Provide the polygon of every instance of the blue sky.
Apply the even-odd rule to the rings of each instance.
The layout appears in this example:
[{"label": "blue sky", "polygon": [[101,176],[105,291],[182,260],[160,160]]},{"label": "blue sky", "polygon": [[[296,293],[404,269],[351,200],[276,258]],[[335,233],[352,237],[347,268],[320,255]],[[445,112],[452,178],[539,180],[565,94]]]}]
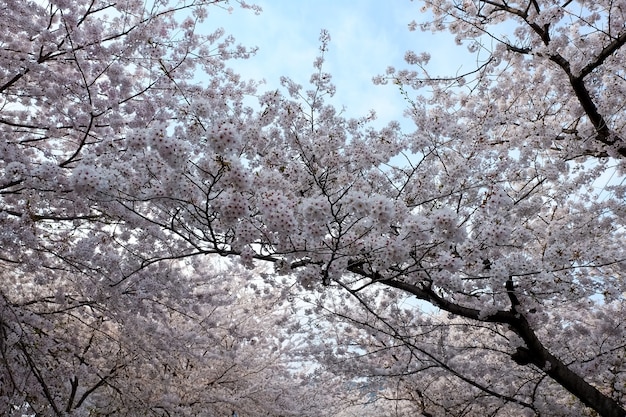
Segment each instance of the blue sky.
[{"label": "blue sky", "polygon": [[405,103],[395,86],[374,86],[371,77],[383,73],[388,66],[407,67],[403,60],[404,53],[409,49],[419,52],[428,51],[432,54],[431,67],[436,74],[455,74],[460,65],[458,58],[464,49],[456,46],[450,36],[408,31],[408,25],[413,19],[419,22],[428,18],[420,10],[422,5],[420,1],[397,0],[250,0],[264,9],[260,16],[234,6],[233,13],[214,9],[206,23],[207,28],[222,27],[244,45],[260,47],[257,55],[247,61],[235,62],[231,65],[246,78],[267,80],[264,88],[273,89],[279,87],[279,77],[285,75],[306,86],[313,69],[312,62],[318,54],[320,29],[325,29],[330,32],[331,42],[324,70],[331,73],[337,88],[334,104],[346,107],[347,114],[354,117],[365,115],[371,109],[375,110],[379,118],[378,124],[385,124],[389,121],[401,119]]}]

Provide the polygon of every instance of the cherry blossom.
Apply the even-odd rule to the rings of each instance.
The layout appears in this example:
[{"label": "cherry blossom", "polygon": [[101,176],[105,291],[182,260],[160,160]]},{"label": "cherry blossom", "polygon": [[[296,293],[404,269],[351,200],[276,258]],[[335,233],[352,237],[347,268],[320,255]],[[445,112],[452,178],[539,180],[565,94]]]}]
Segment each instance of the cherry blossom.
[{"label": "cherry blossom", "polygon": [[[476,56],[476,67],[458,74],[435,76],[427,68],[433,51],[406,52],[407,68],[390,68],[374,81],[395,86],[407,100],[406,121],[372,128],[373,114],[350,119],[327,101],[340,93],[324,68],[324,55],[332,46],[330,34],[323,30],[308,86],[284,76],[280,90],[265,92],[227,68],[227,59],[250,58],[252,53],[219,30],[201,37],[197,25],[223,1],[156,2],[147,9],[143,2],[65,1],[4,3],[0,54],[0,262],[4,279],[0,291],[0,405],[12,415],[229,415],[364,415],[368,412],[395,415],[625,415],[624,250],[624,42],[624,2],[531,1],[525,2],[431,0],[422,3],[431,21],[408,24],[411,30],[446,31]],[[243,105],[249,97],[258,97],[258,107]]]}]

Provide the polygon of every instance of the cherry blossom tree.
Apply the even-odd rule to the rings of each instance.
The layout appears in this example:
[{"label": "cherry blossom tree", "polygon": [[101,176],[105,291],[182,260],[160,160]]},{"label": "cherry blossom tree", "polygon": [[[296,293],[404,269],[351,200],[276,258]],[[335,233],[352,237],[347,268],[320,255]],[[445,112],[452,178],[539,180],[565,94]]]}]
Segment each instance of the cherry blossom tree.
[{"label": "cherry blossom tree", "polygon": [[[244,372],[259,368],[259,376],[290,371],[275,367],[271,353],[256,362],[247,336],[234,342],[229,332],[250,317],[244,302],[193,337],[207,311],[243,283],[224,274],[204,274],[201,266],[221,256],[233,257],[252,270],[265,263],[274,266],[264,285],[277,300],[291,300],[290,278],[310,293],[300,303],[311,303],[310,321],[297,321],[310,334],[300,352],[350,378],[351,385],[385,409],[385,415],[626,415],[624,349],[624,186],[618,180],[596,191],[608,176],[623,178],[624,6],[620,1],[514,1],[424,1],[433,18],[423,29],[451,32],[476,55],[478,66],[462,75],[435,77],[427,71],[428,53],[407,52],[408,71],[391,68],[376,81],[395,83],[408,100],[407,116],[417,129],[406,133],[397,122],[376,130],[368,124],[375,115],[350,120],[326,101],[336,90],[322,64],[331,37],[324,31],[309,88],[283,77],[283,91],[260,92],[225,67],[225,59],[250,54],[218,33],[201,37],[196,30],[213,1],[157,2],[147,11],[140,2],[59,1],[2,6],[16,18],[3,21],[0,77],[2,146],[1,223],[2,303],[4,379],[20,398],[2,398],[15,406],[48,407],[35,412],[60,416],[68,407],[128,413],[196,413],[213,398],[223,410],[232,364],[241,357],[251,361],[237,371],[237,403],[252,411],[258,381]],[[222,290],[222,296],[196,304],[202,278]],[[220,357],[215,370],[197,356],[214,337],[221,338],[212,354]],[[281,329],[291,329],[279,320],[268,323],[276,332],[262,344],[268,349],[281,346]],[[50,374],[47,358],[72,370],[69,375]],[[242,97],[257,94],[259,109],[244,107]],[[184,381],[214,386],[205,396]],[[180,381],[165,394],[163,380]],[[223,357],[235,345],[238,358]],[[158,379],[159,386],[149,386],[145,377]],[[274,393],[284,388],[263,386]]]},{"label": "cherry blossom tree", "polygon": [[94,416],[231,415],[234,411],[245,416],[333,416],[351,401],[342,379],[326,373],[319,367],[302,366],[306,359],[295,355],[306,335],[299,334],[299,320],[292,320],[294,309],[249,272],[231,268],[216,271],[214,265],[187,265],[172,266],[168,278],[150,293],[136,294],[130,289],[121,298],[96,300],[88,294],[78,292],[81,287],[79,282],[41,284],[25,293],[24,288],[4,295],[2,309],[2,410],[5,415],[85,415]]},{"label": "cherry blossom tree", "polygon": [[[483,236],[490,244],[472,248],[472,252],[482,254],[475,262],[484,271],[461,278],[468,281],[482,280],[487,273],[502,274],[508,304],[524,323],[521,327],[507,323],[524,342],[510,357],[519,365],[534,364],[602,415],[623,415],[623,390],[622,361],[623,339],[619,323],[609,318],[622,313],[624,254],[619,242],[623,237],[623,100],[624,76],[622,66],[625,38],[623,4],[612,2],[571,2],[427,1],[424,7],[434,17],[428,24],[411,23],[413,29],[451,32],[477,56],[477,68],[451,77],[432,76],[427,69],[428,53],[407,52],[406,59],[416,70],[390,69],[376,81],[384,83],[391,80],[400,86],[410,103],[409,115],[420,131],[473,146],[464,150],[469,160],[476,151],[498,152],[492,163],[505,175],[492,182],[482,206],[489,210],[477,219],[482,226],[470,225],[474,237]],[[529,229],[527,217],[510,230],[497,212],[509,217],[529,201],[539,202],[532,194],[547,183],[550,191],[537,193],[552,214],[536,218],[547,227],[533,257],[524,239],[512,245],[514,230]],[[562,370],[554,369],[550,351],[557,353],[568,366],[591,383],[591,388]],[[472,314],[457,302],[451,308],[438,304],[444,310],[470,319]],[[485,294],[481,284],[466,293],[480,299],[493,294],[496,284]],[[601,243],[579,238],[587,226],[601,237]],[[555,336],[559,330],[567,336],[549,341],[550,336],[536,337],[539,331]],[[410,88],[429,91],[414,98],[407,94]],[[483,250],[497,248],[498,263]],[[467,259],[455,246],[453,258]],[[587,364],[609,361],[589,371]],[[511,245],[511,253],[503,253],[500,248]],[[530,168],[535,172],[527,176],[520,172]],[[504,233],[505,241],[498,242],[498,233]],[[605,185],[608,177],[621,179]],[[500,207],[495,211],[488,208],[493,202]],[[591,254],[602,247],[602,255]],[[480,320],[484,310],[476,309]],[[559,276],[566,269],[568,278]],[[603,187],[599,196],[595,186]],[[533,322],[543,314],[542,322]],[[408,289],[404,282],[398,287]]]},{"label": "cherry blossom tree", "polygon": [[[219,30],[202,36],[197,29],[212,6],[225,8],[226,1],[152,2],[147,10],[143,1],[3,1],[0,45],[1,147],[0,260],[3,279],[0,288],[0,410],[5,415],[63,416],[68,415],[231,415],[332,415],[339,408],[342,382],[313,366],[308,372],[296,355],[298,322],[279,294],[267,291],[246,272],[216,270],[215,264],[184,262],[186,253],[177,247],[168,248],[169,237],[147,222],[126,216],[125,195],[156,196],[167,189],[157,190],[163,165],[183,167],[193,146],[184,141],[166,142],[167,130],[176,130],[177,120],[192,121],[188,128],[201,128],[199,115],[241,113],[240,98],[254,89],[225,66],[227,59],[249,57],[252,52],[236,45]],[[193,79],[202,71],[208,75],[207,85],[201,89]],[[244,8],[258,9],[239,1]]]}]

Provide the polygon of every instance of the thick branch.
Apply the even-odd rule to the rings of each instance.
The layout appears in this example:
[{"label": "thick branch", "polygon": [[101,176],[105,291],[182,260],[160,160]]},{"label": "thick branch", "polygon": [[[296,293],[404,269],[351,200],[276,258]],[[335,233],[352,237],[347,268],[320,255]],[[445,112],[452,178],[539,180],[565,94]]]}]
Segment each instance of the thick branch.
[{"label": "thick branch", "polygon": [[619,49],[626,44],[626,31],[616,38],[600,52],[594,61],[585,66],[580,72],[579,78],[583,78],[590,73],[595,69],[604,63],[605,60]]},{"label": "thick branch", "polygon": [[[505,287],[511,303],[511,311],[500,311],[483,318],[479,310],[463,306],[447,300],[435,293],[432,289],[392,279],[386,279],[379,274],[366,271],[361,264],[357,263],[348,267],[350,272],[367,277],[384,285],[402,290],[434,305],[451,314],[479,321],[506,324],[523,339],[527,347],[521,352],[516,352],[512,357],[519,364],[533,364],[544,372],[556,382],[574,395],[586,405],[605,417],[626,417],[626,411],[615,401],[602,393],[569,368],[566,364],[549,352],[541,342],[522,312],[520,308],[521,302],[515,291],[514,283],[512,278],[507,281]],[[519,356],[523,352],[523,359]]]},{"label": "thick branch", "polygon": [[[557,53],[550,55],[549,59],[558,65],[567,75],[575,94],[585,113],[593,125],[597,133],[595,140],[614,148],[620,156],[626,157],[626,145],[623,139],[612,133],[603,115],[600,114],[592,96],[585,84],[584,78],[603,64],[605,60],[626,44],[626,30],[601,50],[599,54],[576,74],[572,72],[569,61]],[[520,17],[540,38],[545,45],[549,45],[551,41],[549,25],[539,25],[529,20],[528,10],[523,10],[508,6],[505,2],[499,3],[492,1],[485,2],[492,5],[504,11]],[[518,53],[527,54],[532,51],[528,48],[519,48],[512,45],[507,45],[508,49]],[[530,2],[535,5],[539,14],[539,8],[536,2]],[[566,2],[563,8],[570,2]]]},{"label": "thick branch", "polygon": [[604,417],[622,417],[626,416],[626,411],[618,403],[608,396],[605,395],[593,386],[588,383],[559,359],[550,353],[542,344],[524,316],[520,313],[512,328],[524,341],[527,346],[527,351],[525,351],[525,358],[528,362],[533,364],[543,371],[555,381],[579,399],[587,406],[593,409]]},{"label": "thick branch", "polygon": [[482,317],[480,310],[463,306],[447,300],[429,289],[424,289],[412,284],[394,280],[382,280],[381,283],[394,288],[400,289],[413,295],[422,300],[426,301],[443,310],[458,316],[480,321],[495,323],[511,324],[515,319],[515,315],[510,312],[504,311],[499,311],[488,316]]}]

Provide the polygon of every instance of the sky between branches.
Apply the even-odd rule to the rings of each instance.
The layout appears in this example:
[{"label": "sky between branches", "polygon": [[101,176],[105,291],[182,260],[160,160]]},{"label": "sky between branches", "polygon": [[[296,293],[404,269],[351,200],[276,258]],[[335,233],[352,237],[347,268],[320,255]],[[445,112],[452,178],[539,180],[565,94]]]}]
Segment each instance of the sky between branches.
[{"label": "sky between branches", "polygon": [[258,54],[247,61],[231,62],[231,66],[246,79],[266,80],[262,90],[279,88],[279,78],[285,75],[306,86],[313,69],[312,62],[319,53],[319,35],[322,28],[328,30],[331,37],[330,48],[326,56],[325,71],[330,72],[337,87],[334,103],[341,108],[345,105],[348,116],[365,116],[373,108],[378,116],[378,125],[383,125],[392,120],[400,120],[406,105],[396,86],[373,86],[372,77],[383,73],[388,66],[406,68],[403,58],[408,49],[418,52],[428,51],[433,55],[429,67],[435,75],[455,74],[466,59],[463,69],[471,69],[471,58],[464,47],[455,45],[452,36],[409,31],[408,25],[413,19],[418,22],[426,20],[428,16],[420,11],[421,1],[393,0],[384,2],[376,0],[258,0],[252,2],[262,7],[263,11],[258,17],[249,11],[234,7],[232,13],[214,9],[205,24],[208,31],[220,26],[245,46],[259,46]]}]

